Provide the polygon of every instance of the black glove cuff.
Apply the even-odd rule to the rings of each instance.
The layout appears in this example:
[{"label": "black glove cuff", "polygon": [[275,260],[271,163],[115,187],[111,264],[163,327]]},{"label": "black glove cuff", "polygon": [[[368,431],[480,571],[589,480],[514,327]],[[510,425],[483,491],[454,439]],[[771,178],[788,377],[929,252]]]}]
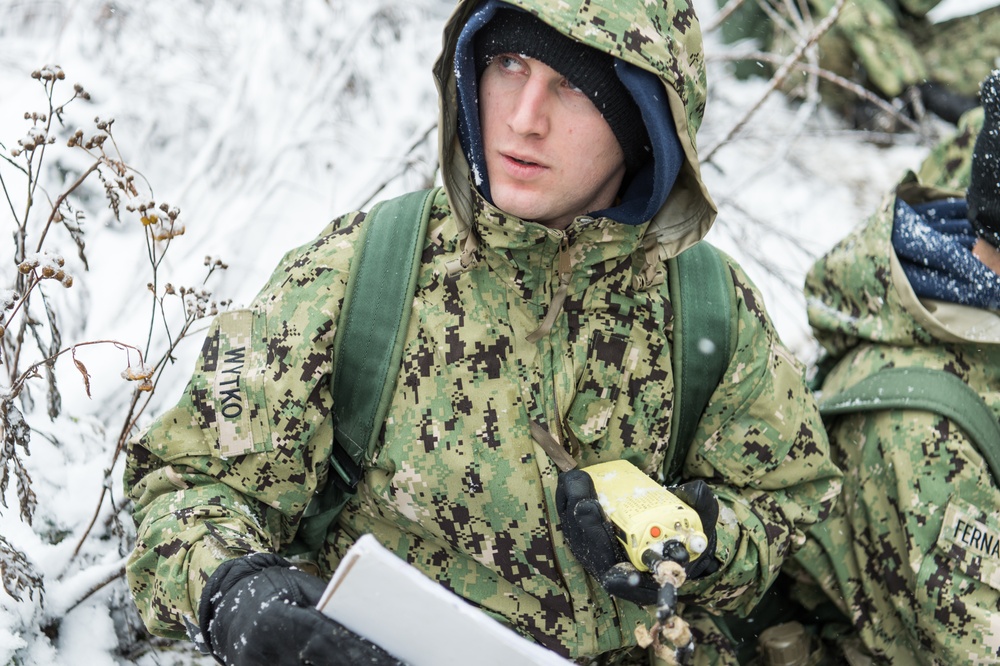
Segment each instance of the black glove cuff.
[{"label": "black glove cuff", "polygon": [[201,595],[198,612],[199,626],[202,638],[209,653],[215,654],[209,629],[218,603],[235,585],[244,579],[271,567],[291,568],[293,566],[287,560],[273,553],[255,553],[250,555],[225,561],[220,566],[209,579]]}]

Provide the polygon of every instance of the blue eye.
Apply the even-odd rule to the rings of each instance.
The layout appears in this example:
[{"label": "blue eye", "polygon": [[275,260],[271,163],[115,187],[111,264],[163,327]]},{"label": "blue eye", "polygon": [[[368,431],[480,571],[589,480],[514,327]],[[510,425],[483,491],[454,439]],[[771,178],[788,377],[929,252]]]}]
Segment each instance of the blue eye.
[{"label": "blue eye", "polygon": [[520,71],[524,65],[521,59],[511,54],[499,54],[492,59],[491,63],[495,63],[502,69],[514,71]]}]

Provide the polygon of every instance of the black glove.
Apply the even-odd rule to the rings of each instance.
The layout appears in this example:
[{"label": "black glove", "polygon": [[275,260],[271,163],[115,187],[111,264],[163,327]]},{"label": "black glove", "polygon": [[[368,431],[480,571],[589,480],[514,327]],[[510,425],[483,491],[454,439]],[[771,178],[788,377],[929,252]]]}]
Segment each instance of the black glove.
[{"label": "black glove", "polygon": [[1000,247],[1000,70],[994,70],[992,74],[983,81],[981,88],[981,102],[984,108],[985,118],[983,127],[979,134],[975,144],[971,168],[971,181],[967,192],[968,212],[969,219],[979,236],[995,247]]},{"label": "black glove", "polygon": [[[630,563],[609,522],[601,509],[591,477],[581,470],[571,470],[560,475],[557,486],[556,501],[564,535],[574,555],[585,569],[600,582],[607,592],[613,596],[645,606],[658,604],[659,586],[649,573],[641,573]],[[668,489],[695,510],[701,519],[708,543],[705,551],[695,560],[685,565],[686,577],[693,579],[715,572],[720,566],[715,557],[716,535],[715,527],[718,516],[718,504],[709,487],[701,479]]]},{"label": "black glove", "polygon": [[957,124],[962,115],[978,105],[975,97],[964,95],[956,92],[944,84],[932,81],[923,81],[915,86],[920,96],[920,100],[925,110],[932,112],[944,120],[953,124]]},{"label": "black glove", "polygon": [[200,629],[210,651],[219,662],[229,666],[292,666],[307,665],[350,666],[363,663],[375,666],[396,666],[402,663],[374,644],[351,632],[315,608],[326,586],[322,580],[293,567],[285,559],[273,554],[259,553],[225,562],[210,578],[201,598],[199,610]]},{"label": "black glove", "polygon": [[707,546],[699,557],[685,566],[685,571],[688,579],[697,579],[716,572],[721,566],[715,555],[717,540],[716,526],[719,512],[718,502],[710,488],[704,481],[699,479],[677,486],[668,488],[674,495],[697,512],[702,523],[702,527],[707,539]]},{"label": "black glove", "polygon": [[644,606],[656,604],[659,586],[648,573],[640,573],[628,560],[626,553],[614,534],[612,526],[603,513],[590,475],[580,470],[575,469],[560,474],[556,492],[556,503],[564,535],[574,555],[588,573],[598,580],[610,595]]}]

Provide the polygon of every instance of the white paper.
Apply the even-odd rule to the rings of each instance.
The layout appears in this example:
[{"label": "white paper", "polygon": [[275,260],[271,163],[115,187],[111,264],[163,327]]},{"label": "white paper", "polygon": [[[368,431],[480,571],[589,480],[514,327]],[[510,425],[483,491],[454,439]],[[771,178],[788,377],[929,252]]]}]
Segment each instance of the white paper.
[{"label": "white paper", "polygon": [[369,639],[411,666],[439,666],[443,664],[476,664],[482,666],[510,666],[514,664],[535,664],[543,666],[569,666],[570,662],[550,651],[523,638],[427,577],[380,545],[372,535],[364,535],[349,549],[331,580],[318,606],[321,611],[354,632]]}]

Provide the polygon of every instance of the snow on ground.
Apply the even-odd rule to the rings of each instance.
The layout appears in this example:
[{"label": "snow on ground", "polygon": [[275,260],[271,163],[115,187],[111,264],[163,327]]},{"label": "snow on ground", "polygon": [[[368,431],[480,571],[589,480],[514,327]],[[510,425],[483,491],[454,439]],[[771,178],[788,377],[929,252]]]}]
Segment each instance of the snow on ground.
[{"label": "snow on ground", "polygon": [[[285,251],[313,237],[333,215],[368,205],[370,199],[422,186],[434,177],[436,97],[430,71],[451,0],[312,0],[144,3],[133,0],[0,0],[0,141],[9,148],[27,132],[23,112],[42,108],[41,88],[28,74],[44,64],[60,64],[70,83],[81,82],[93,99],[67,108],[67,126],[93,127],[93,117],[115,118],[114,132],[124,157],[153,185],[152,197],[179,207],[187,233],[175,240],[158,282],[196,286],[204,274],[203,257],[219,257],[230,266],[207,284],[218,297],[246,304]],[[0,591],[0,664],[206,664],[186,644],[160,645],[157,651],[123,654],[122,647],[136,649],[136,616],[118,572],[126,552],[113,530],[118,521],[129,532],[128,511],[121,512],[120,461],[110,470],[110,498],[102,503],[94,531],[73,554],[94,514],[132,387],[118,377],[125,364],[122,352],[109,347],[81,350],[79,357],[91,373],[91,399],[68,358],[58,364],[64,414],[52,423],[44,416],[41,381],[33,391],[40,405],[25,416],[34,429],[27,463],[39,504],[32,527],[19,520],[13,480],[0,510],[0,535],[21,550],[44,580],[45,592],[16,601]],[[773,95],[740,134],[721,148],[703,173],[720,208],[720,219],[708,238],[737,257],[762,289],[783,338],[806,361],[812,355],[799,287],[810,261],[870,213],[905,168],[915,167],[928,148],[903,135],[891,146],[875,146],[823,111],[802,116],[801,108]],[[99,189],[91,189],[83,202],[90,271],[85,272],[67,238],[54,243],[76,279],[72,289],[51,293],[64,314],[63,343],[108,338],[143,346],[152,313],[146,283],[151,279],[141,227],[134,215],[119,225],[103,207]],[[716,144],[765,91],[764,81],[735,81],[721,64],[711,64],[708,114],[699,140],[703,151]],[[144,419],[175,400],[182,388],[200,343],[197,334],[179,348]],[[951,0],[938,9],[942,19],[963,8],[968,0]],[[3,275],[13,276],[10,247],[2,247]],[[713,15],[714,0],[696,2],[703,18]],[[711,34],[706,37],[709,55],[723,48]],[[82,162],[60,148],[65,167]],[[113,581],[89,596],[85,594],[107,578]],[[0,221],[9,226],[10,211],[3,206]],[[11,197],[23,206],[23,195],[15,189]],[[8,185],[16,180],[9,170],[2,172]],[[153,346],[164,344],[158,331]]]}]

